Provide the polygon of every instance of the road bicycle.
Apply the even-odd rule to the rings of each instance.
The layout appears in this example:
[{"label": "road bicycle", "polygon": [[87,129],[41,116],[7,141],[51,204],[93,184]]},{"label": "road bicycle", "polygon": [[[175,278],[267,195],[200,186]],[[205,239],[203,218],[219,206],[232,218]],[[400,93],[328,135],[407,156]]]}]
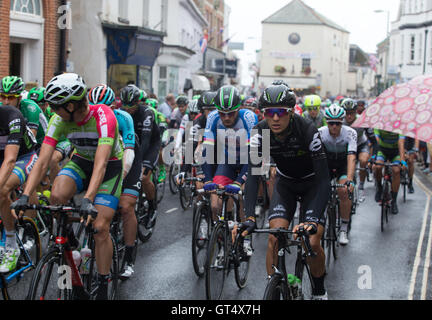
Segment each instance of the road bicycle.
[{"label": "road bicycle", "polygon": [[196,183],[204,180],[197,177],[197,169],[200,165],[192,165],[191,172],[186,172],[182,183],[178,187],[179,193],[180,203],[184,211],[188,209],[188,208],[192,207],[194,198],[198,195],[197,190]]},{"label": "road bicycle", "polygon": [[[278,264],[272,266],[274,272],[266,286],[263,298],[265,300],[308,300],[312,298],[312,294],[314,287],[311,274],[310,269],[307,263],[307,258],[312,258],[316,256],[311,247],[309,239],[309,233],[305,230],[301,229],[296,233],[283,229],[256,229],[253,233],[265,233],[274,235],[278,241]],[[294,275],[298,280],[296,284],[289,281],[290,276],[287,272],[286,263],[286,253],[291,254],[291,247],[296,248],[297,258],[295,264]],[[295,240],[291,237],[295,234],[299,235],[299,239]]]},{"label": "road bicycle", "polygon": [[[206,296],[208,300],[218,300],[222,297],[225,281],[229,274],[234,268],[235,280],[238,287],[240,289],[245,288],[248,277],[250,262],[250,258],[244,248],[244,239],[239,232],[233,241],[232,236],[232,230],[236,227],[236,223],[240,223],[239,210],[239,201],[237,196],[228,193],[223,189],[219,189],[215,192],[222,200],[222,208],[217,222],[212,230],[207,252],[207,258],[205,266],[206,270],[205,276],[206,280]],[[228,212],[228,202],[231,198],[233,205],[232,211]],[[252,247],[252,237],[250,237],[251,245]]]},{"label": "road bicycle", "polygon": [[[36,225],[33,219],[26,217],[22,217],[16,221],[15,228],[16,238],[20,252],[16,268],[12,271],[8,273],[0,273],[0,286],[4,300],[12,300],[8,290],[8,288],[19,283],[21,279],[25,276],[25,274],[35,269],[37,264],[41,259],[42,246]],[[0,219],[0,229],[1,233],[0,244],[1,250],[4,251],[6,237],[6,233],[4,229],[3,223]]]}]

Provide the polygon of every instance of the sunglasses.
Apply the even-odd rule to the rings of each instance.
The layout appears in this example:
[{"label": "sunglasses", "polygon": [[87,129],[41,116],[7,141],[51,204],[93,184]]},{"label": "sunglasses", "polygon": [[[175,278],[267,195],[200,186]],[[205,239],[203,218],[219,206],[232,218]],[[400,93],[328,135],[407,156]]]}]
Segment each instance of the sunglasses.
[{"label": "sunglasses", "polygon": [[342,126],[342,122],[327,122],[328,126]]},{"label": "sunglasses", "polygon": [[237,111],[232,111],[234,112],[229,112],[227,113],[223,112],[219,112],[219,116],[222,118],[230,118],[234,116],[235,116],[236,112]]},{"label": "sunglasses", "polygon": [[264,112],[264,116],[267,117],[272,118],[276,115],[278,115],[279,118],[289,115],[290,111],[290,109],[280,108],[272,108],[270,109],[265,109]]},{"label": "sunglasses", "polygon": [[310,107],[306,109],[309,111],[318,111],[318,107]]},{"label": "sunglasses", "polygon": [[3,99],[5,99],[18,98],[22,95],[16,94],[0,94],[0,97]]},{"label": "sunglasses", "polygon": [[62,108],[64,108],[64,109],[68,107],[66,106],[68,106],[70,102],[66,102],[68,103],[60,104],[62,105],[49,104],[50,108],[55,112],[56,112]]}]

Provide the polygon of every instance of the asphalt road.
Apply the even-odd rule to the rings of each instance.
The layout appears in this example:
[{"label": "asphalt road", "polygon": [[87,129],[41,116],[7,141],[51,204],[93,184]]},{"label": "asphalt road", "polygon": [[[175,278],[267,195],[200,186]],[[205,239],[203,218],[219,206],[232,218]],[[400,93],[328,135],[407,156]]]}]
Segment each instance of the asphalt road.
[{"label": "asphalt road", "polygon": [[[408,196],[405,204],[399,194],[399,214],[395,216],[391,215],[384,232],[380,231],[380,207],[374,201],[374,187],[372,183],[366,183],[366,201],[362,203],[353,219],[349,245],[339,248],[339,258],[330,267],[326,280],[329,299],[340,300],[383,300],[432,299],[430,259],[432,236],[432,222],[430,200],[432,193],[432,181],[418,173],[415,182],[415,194]],[[191,249],[192,209],[183,212],[177,195],[172,196],[167,186],[164,199],[159,207],[159,214],[153,236],[147,243],[140,243],[133,278],[120,284],[120,299],[129,300],[205,300],[205,280],[197,277],[193,271]],[[265,255],[267,247],[267,235],[254,235],[254,251],[247,287],[240,291],[236,286],[233,273],[226,279],[223,300],[261,300],[266,285]],[[27,274],[23,281],[9,289],[13,299],[24,299],[31,274]],[[294,255],[289,257],[287,262],[288,272],[293,273]]]}]

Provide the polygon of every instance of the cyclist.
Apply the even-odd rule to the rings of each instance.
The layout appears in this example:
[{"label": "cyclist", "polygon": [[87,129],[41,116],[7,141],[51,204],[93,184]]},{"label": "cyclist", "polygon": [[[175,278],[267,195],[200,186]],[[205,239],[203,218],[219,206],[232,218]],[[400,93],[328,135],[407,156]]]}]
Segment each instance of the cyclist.
[{"label": "cyclist", "polygon": [[[32,168],[37,159],[35,151],[35,147],[37,143],[33,134],[26,125],[23,115],[14,106],[2,106],[0,109],[0,181],[2,181],[2,186],[0,189],[0,212],[6,236],[5,252],[0,252],[0,273],[5,273],[14,270],[16,266],[20,252],[16,239],[15,228],[15,221],[16,217],[10,212],[11,196],[14,190],[25,183]],[[32,202],[37,199],[32,198]]]},{"label": "cyclist", "polygon": [[22,99],[21,93],[22,94],[25,86],[22,78],[15,76],[8,76],[1,79],[0,92],[0,102],[5,105],[10,105],[19,109],[27,121],[27,125],[32,131],[37,141],[38,145],[36,149],[38,151],[43,142],[48,125],[48,122],[41,109],[34,101],[27,99]]},{"label": "cyclist", "polygon": [[306,110],[303,114],[303,117],[313,122],[317,129],[326,126],[326,122],[324,114],[320,109],[321,107],[321,99],[319,96],[315,95],[310,95],[305,97],[304,105]]},{"label": "cyclist", "polygon": [[[331,178],[336,178],[338,184],[344,184],[348,187],[352,190],[355,173],[357,146],[357,132],[348,126],[342,124],[346,114],[344,108],[335,104],[326,109],[326,114],[327,126],[319,129],[320,135],[326,151]],[[348,196],[348,189],[338,189],[338,194],[340,201],[341,225],[339,239],[340,245],[346,245],[349,243],[348,234],[348,227],[350,220],[352,202]]]},{"label": "cyclist", "polygon": [[[135,132],[137,136],[136,142],[138,147],[135,150],[135,160],[141,162],[144,168],[142,175],[142,188],[146,195],[149,205],[149,212],[147,216],[146,229],[152,229],[156,221],[157,211],[157,199],[155,199],[155,186],[151,179],[153,170],[158,162],[159,153],[161,145],[160,131],[156,121],[157,116],[153,110],[141,102],[142,97],[142,93],[139,88],[134,85],[128,85],[122,89],[120,95],[124,110],[128,112],[133,118]],[[124,183],[125,189],[129,194],[138,198],[141,191],[141,174],[139,175],[129,175]]]},{"label": "cyclist", "polygon": [[258,107],[258,102],[257,98],[252,98],[254,97],[246,99],[245,100],[242,105],[242,109],[248,109],[256,114],[258,118],[258,121],[262,121],[263,120],[263,116],[260,111]]},{"label": "cyclist", "polygon": [[[400,164],[407,169],[407,165],[405,161],[405,138],[403,135],[375,129],[375,133],[377,144],[377,150],[375,172],[375,176],[377,188],[375,199],[377,203],[381,200],[382,192],[382,173],[383,165],[388,159],[393,164]],[[398,214],[397,197],[400,185],[400,166],[393,166],[392,169],[393,172],[392,177],[392,193],[391,212],[394,214]]]},{"label": "cyclist", "polygon": [[[258,122],[257,116],[249,110],[244,109],[240,110],[241,102],[241,97],[238,90],[232,86],[224,86],[218,90],[214,99],[214,103],[217,110],[209,114],[207,121],[204,137],[204,149],[203,154],[204,162],[202,166],[205,175],[204,184],[204,191],[211,192],[218,188],[224,188],[228,193],[235,194],[239,194],[243,185],[246,181],[248,166],[247,160],[247,155],[251,130]],[[211,194],[211,205],[213,216],[215,222],[222,206],[222,202],[216,194]],[[252,249],[248,240],[244,242],[245,249],[248,255],[252,255]],[[243,222],[244,218],[242,201],[240,201],[240,217]],[[229,147],[235,143],[235,159],[231,153],[233,148]],[[216,159],[224,159],[224,162],[219,165],[220,161],[213,161]],[[222,150],[221,145],[225,146]]]},{"label": "cyclist", "polygon": [[408,179],[409,177],[408,186],[408,193],[413,194],[415,191],[413,185],[414,167],[414,162],[416,158],[416,154],[418,154],[419,150],[420,143],[419,140],[409,137],[405,137],[405,149],[406,153],[408,156]]},{"label": "cyclist", "polygon": [[102,300],[107,300],[108,295],[107,290],[113,251],[112,243],[109,232],[110,224],[118,205],[122,186],[122,166],[123,148],[116,119],[112,110],[104,105],[89,106],[86,95],[87,87],[81,76],[73,73],[67,73],[54,77],[46,86],[45,99],[57,114],[52,118],[37,161],[30,175],[22,196],[12,205],[12,209],[19,211],[28,203],[28,196],[33,192],[48,169],[49,163],[58,141],[64,136],[70,140],[76,150],[72,158],[60,172],[53,184],[50,201],[54,205],[67,204],[74,195],[86,189],[79,211],[82,216],[87,216],[87,223],[92,223],[97,232],[94,236],[96,248],[96,257],[98,288],[95,299]]},{"label": "cyclist", "polygon": [[[68,139],[64,139],[57,144],[57,145],[50,163],[49,176],[49,181],[52,183],[57,175],[61,171],[60,163],[67,158],[71,157],[73,150],[72,145]],[[46,88],[42,87],[35,87],[30,90],[28,94],[29,99],[37,103],[43,112],[48,122],[55,114],[51,109],[48,103],[45,101],[44,96]]]},{"label": "cyclist", "polygon": [[187,113],[183,116],[178,133],[177,132],[175,147],[176,152],[182,152],[182,145],[185,141],[185,133],[186,129],[190,129],[188,125],[190,123],[194,121],[200,112],[198,105],[198,100],[191,100],[193,101],[189,102]]},{"label": "cyclist", "polygon": [[[361,170],[359,174],[360,178],[359,189],[359,202],[363,202],[365,199],[365,195],[364,186],[366,179],[367,174],[366,169],[368,164],[369,156],[369,140],[373,138],[374,135],[372,130],[370,130],[363,128],[354,128],[357,134],[357,155],[360,165]],[[358,117],[357,110],[358,106],[354,100],[348,98],[343,101],[341,107],[345,110],[346,114],[343,124],[344,125],[351,127]]]},{"label": "cyclist", "polygon": [[[326,156],[322,144],[319,132],[313,124],[302,117],[295,114],[293,110],[296,104],[296,97],[293,91],[283,85],[271,85],[265,89],[260,99],[260,108],[264,111],[265,121],[260,122],[255,128],[259,131],[251,138],[251,148],[250,153],[263,158],[264,148],[270,148],[270,155],[277,166],[277,176],[269,211],[270,228],[288,228],[296,210],[297,198],[301,197],[305,215],[305,220],[295,227],[293,231],[298,231],[301,226],[309,231],[312,249],[318,255],[314,258],[309,258],[308,261],[315,286],[313,293],[314,299],[328,299],[324,284],[325,270],[325,260],[324,251],[321,246],[321,239],[324,231],[325,219],[324,214],[330,192],[330,181]],[[259,175],[254,174],[254,169],[261,168],[263,162],[270,159],[253,160],[251,155],[249,161],[248,178],[246,182],[245,210],[247,218],[241,230],[247,229],[242,235],[251,233],[256,228],[255,217],[255,206],[257,198],[258,182]],[[266,261],[267,272],[269,276],[274,273],[272,265],[277,266],[277,239],[271,234],[269,237]],[[270,146],[263,145],[263,135],[270,131]]]},{"label": "cyclist", "polygon": [[182,96],[179,96],[176,100],[177,107],[172,113],[170,119],[169,127],[172,129],[179,129],[183,118],[187,111],[189,101],[186,97]]},{"label": "cyclist", "polygon": [[366,107],[366,101],[361,99],[359,101],[358,99],[356,103],[357,107],[357,111],[356,109],[358,115],[360,115],[365,111]]},{"label": "cyclist", "polygon": [[[134,192],[130,192],[125,188],[126,184],[124,184],[121,196],[119,202],[120,211],[122,215],[123,228],[125,247],[124,262],[124,268],[121,272],[120,278],[125,279],[130,278],[134,272],[133,268],[134,264],[133,257],[133,253],[135,246],[137,225],[137,221],[135,213],[135,205],[138,198]],[[123,139],[124,148],[123,165],[123,177],[124,181],[139,181],[141,177],[142,169],[141,159],[135,160],[135,135],[133,119],[127,112],[117,109],[113,109],[116,118],[119,126],[119,130]],[[102,84],[95,87],[89,91],[88,98],[90,105],[98,105],[103,104],[112,108],[114,107],[115,95],[112,89],[106,85]],[[135,178],[128,180],[129,175]]]}]

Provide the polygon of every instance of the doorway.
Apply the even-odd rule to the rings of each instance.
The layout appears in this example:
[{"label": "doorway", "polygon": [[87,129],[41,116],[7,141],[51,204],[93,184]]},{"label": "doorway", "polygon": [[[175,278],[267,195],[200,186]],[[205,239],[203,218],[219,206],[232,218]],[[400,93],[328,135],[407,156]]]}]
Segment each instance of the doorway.
[{"label": "doorway", "polygon": [[22,44],[16,43],[11,43],[10,46],[10,64],[9,68],[10,72],[10,75],[18,76],[22,77]]}]

